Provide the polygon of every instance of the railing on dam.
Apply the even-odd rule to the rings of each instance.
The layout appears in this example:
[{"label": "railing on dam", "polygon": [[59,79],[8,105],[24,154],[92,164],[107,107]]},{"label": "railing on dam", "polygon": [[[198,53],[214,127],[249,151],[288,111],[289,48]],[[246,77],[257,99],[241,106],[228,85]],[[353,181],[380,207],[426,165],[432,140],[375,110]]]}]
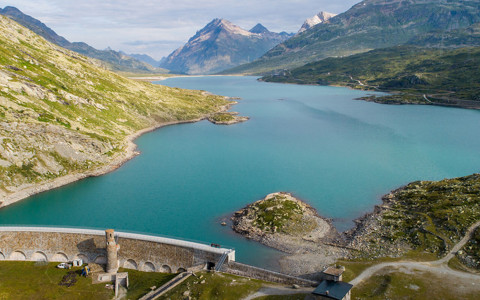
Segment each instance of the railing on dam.
[{"label": "railing on dam", "polygon": [[[136,233],[117,231],[115,233],[116,238],[122,238],[146,241],[182,247],[209,252],[221,255],[226,252],[231,252],[235,250],[233,248],[213,247],[214,243],[210,245],[199,242],[196,242],[151,234]],[[69,227],[47,227],[25,226],[0,226],[0,232],[33,232],[54,233],[77,234],[105,236],[105,232],[104,230]]]}]

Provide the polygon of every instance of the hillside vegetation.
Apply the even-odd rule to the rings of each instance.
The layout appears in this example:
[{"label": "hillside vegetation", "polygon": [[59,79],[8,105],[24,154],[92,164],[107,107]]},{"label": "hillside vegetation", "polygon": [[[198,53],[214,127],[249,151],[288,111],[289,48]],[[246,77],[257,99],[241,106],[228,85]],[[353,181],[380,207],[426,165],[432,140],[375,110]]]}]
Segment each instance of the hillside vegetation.
[{"label": "hillside vegetation", "polygon": [[187,121],[205,117],[231,103],[223,97],[215,96],[199,91],[190,91],[133,81],[103,69],[98,61],[80,55],[48,42],[32,32],[4,16],[0,16],[0,201],[13,193],[65,175],[90,171],[110,163],[124,154],[128,136],[139,130],[169,122]]},{"label": "hillside vegetation", "polygon": [[[438,181],[421,181],[413,182],[383,197],[383,205],[376,208],[375,212],[362,218],[355,229],[350,233],[354,237],[348,246],[360,250],[357,255],[368,258],[391,256],[392,257],[400,257],[413,253],[415,257],[421,254],[430,253],[437,258],[444,256],[465,234],[468,228],[480,219],[480,174],[475,174],[468,176]],[[479,266],[478,256],[470,253],[473,257],[475,266]],[[467,248],[468,252],[475,248],[476,243],[472,242]]]},{"label": "hillside vegetation", "polygon": [[[364,0],[345,12],[330,19],[326,23],[320,24],[280,44],[255,61],[226,71],[225,73],[236,74],[269,74],[274,70],[291,69],[329,57],[341,57],[380,48],[390,47],[407,43],[418,36],[433,32],[448,32],[454,30],[466,28],[480,22],[480,2],[475,0],[421,0],[417,1],[409,0]],[[468,42],[467,38],[464,42]]]},{"label": "hillside vegetation", "polygon": [[282,74],[263,77],[262,80],[273,82],[283,82],[303,84],[337,85],[369,90],[375,90],[400,92],[402,94],[370,99],[381,103],[430,103],[422,96],[426,93],[429,101],[440,104],[447,104],[469,107],[480,107],[480,47],[463,48],[450,50],[444,49],[428,49],[411,46],[399,46],[383,49],[379,49],[364,53],[342,58],[329,58],[288,71],[284,71]]}]

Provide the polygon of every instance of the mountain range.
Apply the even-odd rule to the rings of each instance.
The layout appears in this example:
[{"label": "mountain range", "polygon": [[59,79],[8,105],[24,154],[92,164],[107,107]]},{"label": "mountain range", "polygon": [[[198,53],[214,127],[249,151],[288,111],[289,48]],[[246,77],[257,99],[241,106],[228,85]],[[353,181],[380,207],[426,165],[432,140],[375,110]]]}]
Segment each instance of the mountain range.
[{"label": "mountain range", "polygon": [[285,32],[279,33],[271,32],[261,24],[258,24],[248,31],[239,27],[224,19],[214,19],[203,28],[196,33],[187,43],[170,54],[159,66],[165,68],[177,73],[196,74],[212,74],[241,64],[250,62],[256,59],[278,44],[286,40],[293,35]]},{"label": "mountain range", "polygon": [[339,57],[346,56],[375,49],[405,44],[422,36],[433,35],[439,37],[438,33],[450,32],[454,30],[461,30],[480,22],[480,0],[388,0],[364,0],[347,11],[309,29],[293,37],[278,45],[254,62],[225,71],[224,73],[255,74],[265,74],[283,69],[290,69],[329,57]]},{"label": "mountain range", "polygon": [[8,6],[3,9],[0,8],[0,14],[10,18],[25,27],[29,29],[51,42],[62,47],[90,57],[98,59],[105,62],[107,68],[116,71],[132,72],[139,73],[166,72],[166,70],[158,69],[149,64],[120,52],[109,49],[103,50],[98,50],[83,42],[70,42],[63,37],[58,35],[57,33],[40,21],[30,16],[25,14],[15,7]]}]

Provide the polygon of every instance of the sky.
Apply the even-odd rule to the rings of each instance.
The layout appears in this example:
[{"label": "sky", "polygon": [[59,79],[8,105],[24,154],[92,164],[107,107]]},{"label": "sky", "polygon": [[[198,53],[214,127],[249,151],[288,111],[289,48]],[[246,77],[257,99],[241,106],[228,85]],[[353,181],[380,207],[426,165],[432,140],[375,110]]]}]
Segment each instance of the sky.
[{"label": "sky", "polygon": [[85,42],[98,49],[104,49],[108,47],[128,53],[136,53],[147,54],[156,59],[166,56],[179,47],[214,18],[224,18],[241,27],[248,30],[260,22],[271,31],[278,32],[284,31],[291,32],[297,32],[305,20],[322,11],[334,13],[342,13],[361,0],[197,0],[62,0],[0,0],[0,7],[15,6],[23,12],[41,21],[65,38],[72,42]]}]

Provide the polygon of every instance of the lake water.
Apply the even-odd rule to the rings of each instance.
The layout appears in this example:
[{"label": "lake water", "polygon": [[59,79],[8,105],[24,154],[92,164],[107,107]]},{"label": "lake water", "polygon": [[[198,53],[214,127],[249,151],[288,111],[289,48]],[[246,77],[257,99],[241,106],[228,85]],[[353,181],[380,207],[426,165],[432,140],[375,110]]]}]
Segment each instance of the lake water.
[{"label": "lake water", "polygon": [[35,196],[0,211],[0,224],[32,224],[107,228],[160,234],[236,247],[237,260],[261,266],[270,265],[277,252],[245,239],[219,224],[230,214],[248,204],[276,191],[288,191],[311,204],[324,216],[331,218],[341,231],[353,226],[352,220],[373,209],[383,194],[414,180],[434,180],[471,174],[480,171],[480,111],[428,106],[391,106],[352,100],[368,93],[335,87],[303,86],[262,83],[251,77],[195,77],[169,79],[160,83],[177,87],[206,90],[218,94],[243,98],[232,109],[250,117],[251,121],[231,126],[220,126],[204,121],[198,123],[169,126],[143,136],[136,141],[142,154],[127,163],[115,172],[96,178],[91,178]]}]

